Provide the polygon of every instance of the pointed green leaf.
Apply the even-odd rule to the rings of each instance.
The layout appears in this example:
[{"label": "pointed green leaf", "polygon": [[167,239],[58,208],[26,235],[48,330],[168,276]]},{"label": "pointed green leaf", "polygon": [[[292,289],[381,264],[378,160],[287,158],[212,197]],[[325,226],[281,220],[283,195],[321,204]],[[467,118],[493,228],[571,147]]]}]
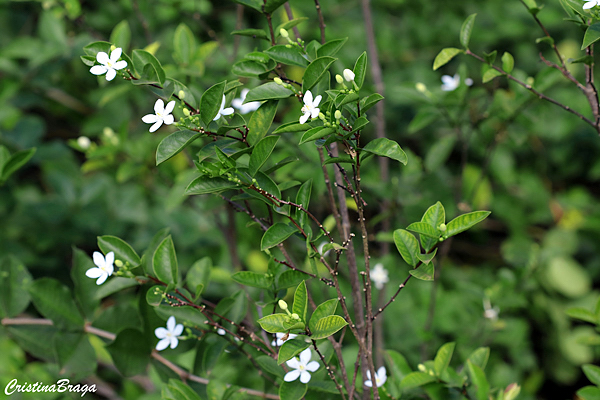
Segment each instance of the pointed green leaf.
[{"label": "pointed green leaf", "polygon": [[296,286],[308,276],[304,273],[299,271],[291,270],[286,270],[277,277],[276,286],[277,289],[280,290]]},{"label": "pointed green leaf", "polygon": [[600,322],[597,315],[586,309],[578,307],[570,308],[566,311],[568,316],[572,318],[577,319],[591,323],[596,324]]},{"label": "pointed green leaf", "polygon": [[429,224],[425,222],[416,222],[409,225],[406,229],[413,232],[419,233],[419,234],[438,239],[441,234],[440,234],[439,230],[433,227]]},{"label": "pointed green leaf", "polygon": [[211,178],[206,176],[202,176],[195,179],[190,183],[186,189],[185,194],[190,195],[198,195],[202,194],[215,193],[230,189],[234,189],[239,186],[235,183],[222,178]]},{"label": "pointed green leaf", "polygon": [[320,339],[326,338],[334,334],[348,324],[345,319],[340,316],[336,315],[332,315],[319,319],[314,325],[314,330],[311,330],[311,339],[315,340]]},{"label": "pointed green leaf", "polygon": [[303,384],[298,380],[290,382],[283,381],[279,389],[279,396],[281,400],[301,400],[307,392],[308,386],[305,384]]},{"label": "pointed green leaf", "polygon": [[470,228],[478,223],[482,221],[489,216],[491,212],[487,211],[477,211],[465,214],[464,214],[454,219],[447,224],[447,229],[444,233],[444,237],[447,238],[453,236]]},{"label": "pointed green leaf", "polygon": [[308,17],[299,17],[301,18],[296,18],[285,22],[279,25],[275,28],[275,34],[277,38],[280,34],[280,30],[283,29],[288,30],[292,28],[309,19]]},{"label": "pointed green leaf", "polygon": [[[169,379],[167,388],[163,387],[164,392],[162,393],[163,398],[177,400],[202,400],[202,398],[189,386],[181,381],[174,379]],[[209,385],[214,382],[219,382],[215,380],[211,380]],[[207,386],[207,395],[209,391]],[[220,400],[223,397],[219,397]]]},{"label": "pointed green leaf", "polygon": [[267,160],[275,147],[277,142],[279,138],[278,136],[268,136],[260,140],[254,147],[251,154],[249,164],[249,172],[253,177]]},{"label": "pointed green leaf", "polygon": [[362,150],[373,154],[390,158],[399,162],[406,165],[408,160],[406,155],[397,142],[386,138],[378,138],[369,142]]},{"label": "pointed green leaf", "polygon": [[116,367],[124,376],[128,377],[145,373],[150,360],[151,350],[151,346],[147,338],[149,336],[136,329],[125,329],[119,333],[114,341],[106,347],[109,352]]},{"label": "pointed green leaf", "polygon": [[464,48],[468,48],[471,35],[474,24],[475,18],[477,14],[470,14],[467,18],[463,23],[460,32],[460,43]]},{"label": "pointed green leaf", "polygon": [[280,365],[294,357],[310,346],[310,343],[305,342],[304,335],[296,338],[286,340],[283,344],[279,350],[277,363]]},{"label": "pointed green leaf", "polygon": [[288,65],[293,65],[302,67],[306,67],[309,62],[302,54],[298,48],[294,46],[288,48],[287,45],[276,45],[264,51],[264,53],[274,60],[280,63]]},{"label": "pointed green leaf", "polygon": [[268,35],[265,30],[261,29],[244,29],[242,30],[236,30],[231,32],[232,35],[238,35],[261,39],[269,41],[270,40]]},{"label": "pointed green leaf", "polygon": [[[367,69],[367,55],[366,51],[360,55],[355,63],[353,70],[355,77],[354,81],[359,89],[363,86],[366,75]],[[380,94],[379,97],[383,98]]]},{"label": "pointed green leaf", "polygon": [[144,50],[133,50],[132,61],[136,70],[139,71],[144,71],[147,65],[151,65],[156,73],[157,80],[162,86],[166,79],[165,73],[160,63],[156,57],[152,54]]},{"label": "pointed green leaf", "polygon": [[159,245],[154,253],[152,263],[154,272],[157,278],[163,282],[169,284],[178,282],[178,265],[173,242],[171,237],[169,234]]},{"label": "pointed green leaf", "polygon": [[251,60],[242,60],[232,65],[231,72],[237,76],[255,78],[273,69],[266,64]]},{"label": "pointed green leaf", "polygon": [[77,308],[70,290],[58,281],[54,279],[45,277],[36,280],[28,287],[29,293],[36,308],[44,317],[52,320],[54,324],[60,329],[82,329],[84,322],[82,315]]},{"label": "pointed green leaf", "polygon": [[[308,65],[304,73],[302,90],[305,93],[318,83],[319,81],[325,74],[329,68],[336,60],[336,58],[325,56],[316,59]],[[314,93],[315,98],[319,93]]]},{"label": "pointed green leaf", "polygon": [[157,166],[173,157],[202,135],[200,133],[188,130],[182,130],[173,133],[162,140],[158,146],[156,154],[156,164]]},{"label": "pointed green leaf", "polygon": [[[88,269],[96,267],[90,257],[81,250],[73,247],[73,254],[71,274],[71,278],[74,283],[74,290],[75,300],[86,318],[92,319],[100,303],[99,299],[95,297],[96,293],[99,288],[95,280],[88,278],[85,274]],[[4,291],[0,282],[0,294]],[[25,298],[29,301],[29,295]]]},{"label": "pointed green leaf", "polygon": [[[29,285],[32,283],[32,276],[24,265],[18,259],[13,256],[8,256],[0,259],[0,275],[3,279],[0,279],[0,317],[14,317],[24,311],[27,307],[30,301],[30,296],[28,290]],[[84,276],[84,278],[91,281],[91,279]]]},{"label": "pointed green leaf", "polygon": [[514,67],[514,59],[512,55],[508,52],[505,52],[502,57],[501,59],[502,63],[502,68],[505,72],[510,74],[512,71]]},{"label": "pointed green leaf", "polygon": [[[366,111],[372,107],[380,101],[384,99],[384,97],[377,93],[374,93],[360,100],[361,111],[364,112]],[[356,79],[355,77],[355,81],[356,83]]]},{"label": "pointed green leaf", "polygon": [[598,386],[600,386],[600,367],[599,367],[595,365],[587,364],[582,366],[583,371],[587,378],[594,384]]},{"label": "pointed green leaf", "polygon": [[[304,209],[308,209],[310,201],[311,194],[312,188],[312,179],[309,179],[299,188],[297,193],[296,200],[296,204],[303,205]],[[304,212],[298,209],[296,212],[296,218],[300,224],[300,226],[304,226],[308,219],[308,215]]]},{"label": "pointed green leaf", "polygon": [[264,234],[261,241],[261,250],[265,250],[275,246],[282,242],[292,235],[298,231],[296,227],[292,226],[282,223],[276,223],[269,228]]},{"label": "pointed green leaf", "polygon": [[416,278],[422,280],[426,281],[430,281],[434,280],[434,267],[433,263],[423,263],[416,269],[410,270],[409,273]]},{"label": "pointed green leaf", "polygon": [[473,352],[469,355],[468,359],[472,364],[476,365],[483,370],[484,370],[487,364],[489,357],[490,353],[490,349],[487,347],[480,347]]},{"label": "pointed green leaf", "polygon": [[287,328],[289,318],[290,318],[287,314],[279,313],[268,315],[256,321],[260,324],[261,328],[270,333],[287,332],[289,328]]},{"label": "pointed green leaf", "polygon": [[437,252],[437,248],[433,251],[429,253],[423,254],[418,255],[419,260],[425,264],[429,264],[431,261],[435,256]]},{"label": "pointed green leaf", "polygon": [[327,42],[317,49],[317,57],[322,57],[327,56],[334,57],[346,42],[348,39],[347,37],[342,39],[335,39]]},{"label": "pointed green leaf", "polygon": [[307,131],[310,127],[309,125],[305,124],[300,124],[299,122],[293,121],[288,123],[283,124],[276,129],[271,133],[276,134],[287,133],[302,132]]},{"label": "pointed green leaf", "polygon": [[277,377],[283,378],[285,373],[281,367],[277,363],[274,359],[266,355],[260,356],[255,358],[257,363],[261,368],[262,370],[267,372]]},{"label": "pointed green leaf", "polygon": [[466,364],[467,364],[467,369],[472,383],[477,389],[476,394],[477,400],[488,400],[488,396],[490,388],[485,374],[481,368],[477,365],[468,360]]},{"label": "pointed green leaf", "polygon": [[[277,111],[278,104],[279,102],[274,100],[270,100],[261,105],[253,114],[248,124],[249,133],[247,139],[250,145],[255,145],[265,137],[273,121]],[[274,140],[273,138],[268,140]]]},{"label": "pointed green leaf", "polygon": [[270,14],[277,10],[280,6],[287,2],[289,0],[266,0],[264,7],[264,13]]},{"label": "pointed green leaf", "polygon": [[13,173],[19,169],[29,161],[36,152],[36,148],[29,148],[31,149],[21,150],[16,152],[10,156],[3,166],[0,166],[0,172],[2,173],[0,177],[0,183],[5,182]]},{"label": "pointed green leaf", "polygon": [[452,357],[454,351],[455,345],[454,341],[449,343],[447,343],[440,347],[434,359],[434,369],[438,378],[440,378],[448,366]]},{"label": "pointed green leaf", "polygon": [[306,322],[306,316],[308,300],[308,296],[305,281],[302,281],[298,286],[295,292],[294,296],[294,300],[292,309],[292,313],[297,314],[303,322]]},{"label": "pointed green leaf", "polygon": [[391,376],[392,376],[398,381],[402,381],[403,378],[411,373],[412,371],[405,357],[401,354],[393,350],[386,350],[385,353],[386,364],[389,366]]},{"label": "pointed green leaf", "polygon": [[249,271],[241,271],[234,273],[231,277],[233,280],[241,284],[249,286],[267,289],[270,289],[273,282],[273,277],[271,276],[267,277],[267,275],[260,273]]},{"label": "pointed green leaf", "polygon": [[326,128],[322,126],[321,126],[310,129],[304,133],[299,143],[300,145],[315,140],[320,139],[334,132],[334,129],[330,128]]},{"label": "pointed green leaf", "polygon": [[492,68],[490,68],[483,74],[482,81],[484,83],[486,83],[494,79],[495,77],[503,75],[502,72]]},{"label": "pointed green leaf", "polygon": [[182,64],[187,65],[193,61],[196,53],[196,41],[193,33],[189,27],[185,23],[180,23],[176,29],[174,35],[173,43],[174,55],[175,60]]},{"label": "pointed green leaf", "polygon": [[433,376],[423,372],[412,372],[404,377],[400,383],[399,389],[406,390],[422,386],[429,383],[436,381],[436,378]]},{"label": "pointed green leaf", "polygon": [[200,115],[201,119],[206,125],[210,124],[217,115],[220,109],[222,103],[226,81],[223,81],[212,86],[204,92],[200,100]]},{"label": "pointed green leaf", "polygon": [[309,322],[309,328],[311,332],[315,330],[316,323],[321,319],[328,316],[334,315],[338,304],[338,299],[331,299],[324,302],[317,307],[313,313]]},{"label": "pointed green leaf", "polygon": [[130,42],[131,38],[131,31],[127,20],[123,20],[118,24],[116,25],[111,33],[109,41],[117,47],[121,47],[125,53],[129,47]]},{"label": "pointed green leaf", "polygon": [[435,58],[433,66],[433,70],[437,70],[439,68],[443,66],[453,59],[457,55],[463,53],[463,50],[456,48],[445,48]]},{"label": "pointed green leaf", "polygon": [[115,260],[120,260],[126,263],[128,263],[133,267],[139,266],[141,262],[140,258],[133,248],[127,243],[121,239],[114,236],[107,235],[103,236],[99,236],[97,239],[98,246],[102,251],[105,254],[112,251],[115,255]]},{"label": "pointed green leaf", "polygon": [[234,0],[234,2],[250,7],[260,12],[262,12],[262,8],[264,4],[265,3],[261,0]]},{"label": "pointed green leaf", "polygon": [[419,245],[414,235],[403,229],[397,229],[393,234],[394,241],[399,252],[402,257],[410,266],[415,267],[418,261]]},{"label": "pointed green leaf", "polygon": [[426,223],[433,227],[433,228],[438,229],[440,225],[445,223],[445,211],[443,205],[438,201],[427,209],[422,218],[421,221]]},{"label": "pointed green leaf", "polygon": [[577,391],[576,393],[578,398],[582,400],[600,400],[600,388],[599,388],[595,386],[585,386]]},{"label": "pointed green leaf", "polygon": [[278,99],[284,99],[294,95],[293,91],[282,86],[274,82],[269,82],[262,85],[252,89],[247,93],[244,103],[255,101],[260,101]]},{"label": "pointed green leaf", "polygon": [[583,41],[581,48],[581,50],[583,50],[600,39],[600,22],[596,22],[588,27],[585,33]]}]

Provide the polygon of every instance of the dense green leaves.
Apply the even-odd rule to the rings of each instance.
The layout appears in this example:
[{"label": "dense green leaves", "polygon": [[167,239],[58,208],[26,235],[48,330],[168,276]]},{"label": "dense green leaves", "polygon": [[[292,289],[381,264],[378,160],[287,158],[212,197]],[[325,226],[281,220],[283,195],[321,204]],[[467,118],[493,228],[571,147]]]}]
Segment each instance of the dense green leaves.
[{"label": "dense green leaves", "polygon": [[419,244],[414,236],[406,230],[399,229],[393,232],[393,236],[394,242],[403,259],[411,266],[415,267],[418,261],[419,248]]},{"label": "dense green leaves", "polygon": [[303,78],[303,82],[302,87],[304,93],[309,90],[319,82],[319,81],[325,74],[329,68],[336,60],[336,58],[325,56],[324,57],[320,57],[311,62],[306,69]]},{"label": "dense green leaves", "polygon": [[178,265],[173,242],[171,237],[169,234],[159,245],[153,255],[153,269],[155,274],[158,279],[166,283],[176,283],[178,280]]},{"label": "dense green leaves", "polygon": [[281,223],[276,223],[269,228],[264,234],[261,241],[261,250],[265,250],[275,246],[287,239],[288,237],[297,232],[297,228],[293,226]]},{"label": "dense green leaves", "polygon": [[398,143],[392,140],[385,138],[378,138],[369,142],[363,149],[363,151],[377,155],[387,157],[400,162],[405,165],[407,164],[407,157],[405,153],[401,148]]},{"label": "dense green leaves", "polygon": [[433,70],[437,70],[439,68],[443,66],[453,59],[457,55],[463,53],[463,50],[456,48],[445,48],[438,54],[434,60]]}]

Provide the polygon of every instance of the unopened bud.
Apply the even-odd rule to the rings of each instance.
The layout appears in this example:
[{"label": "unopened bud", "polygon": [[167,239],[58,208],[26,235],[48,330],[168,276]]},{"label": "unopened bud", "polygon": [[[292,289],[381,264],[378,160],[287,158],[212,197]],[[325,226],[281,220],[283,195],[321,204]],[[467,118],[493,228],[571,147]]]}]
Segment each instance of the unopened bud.
[{"label": "unopened bud", "polygon": [[344,69],[343,74],[344,77],[346,81],[350,82],[354,81],[355,77],[355,75],[353,71],[349,69]]},{"label": "unopened bud", "polygon": [[511,383],[513,384],[508,385],[504,392],[504,396],[503,399],[506,400],[512,400],[516,398],[519,394],[521,389],[519,385],[515,383]]},{"label": "unopened bud", "polygon": [[111,45],[110,50],[113,51],[117,48],[115,45]]},{"label": "unopened bud", "polygon": [[446,224],[443,223],[439,225],[439,229],[441,232],[445,232],[447,228]]},{"label": "unopened bud", "polygon": [[335,78],[338,84],[342,84],[343,83],[343,79],[341,75],[337,74],[336,74]]},{"label": "unopened bud", "polygon": [[280,30],[280,35],[285,38],[288,38],[289,36],[289,34],[287,30],[282,28]]},{"label": "unopened bud", "polygon": [[321,111],[318,116],[318,118],[324,121],[325,121],[325,116]]},{"label": "unopened bud", "polygon": [[279,85],[282,85],[283,83],[283,82],[279,77],[275,77],[274,80],[275,83]]},{"label": "unopened bud", "polygon": [[426,85],[420,82],[417,82],[415,86],[416,90],[422,93],[425,93],[427,90]]},{"label": "unopened bud", "polygon": [[298,314],[297,313],[293,313],[292,316],[292,318],[296,320],[300,320],[300,318]]},{"label": "unopened bud", "polygon": [[418,367],[419,371],[424,372],[426,371],[426,368],[424,364],[418,364]]},{"label": "unopened bud", "polygon": [[287,310],[288,308],[288,307],[287,303],[283,300],[279,300],[278,303],[279,307],[283,310]]},{"label": "unopened bud", "polygon": [[109,127],[105,127],[103,130],[103,135],[108,138],[110,138],[114,137],[114,131]]},{"label": "unopened bud", "polygon": [[183,111],[184,116],[189,117],[190,115],[190,111],[186,108],[184,108]]},{"label": "unopened bud", "polygon": [[119,268],[123,266],[123,262],[122,261],[117,259],[117,260],[114,261],[115,266],[119,267]]},{"label": "unopened bud", "polygon": [[183,100],[185,97],[185,92],[183,90],[179,90],[178,95],[179,99]]},{"label": "unopened bud", "polygon": [[335,119],[337,120],[341,119],[342,115],[341,111],[340,110],[336,110],[334,114]]},{"label": "unopened bud", "polygon": [[91,142],[89,138],[85,136],[81,136],[77,139],[77,143],[80,148],[84,150],[88,149],[90,147],[91,143]]}]

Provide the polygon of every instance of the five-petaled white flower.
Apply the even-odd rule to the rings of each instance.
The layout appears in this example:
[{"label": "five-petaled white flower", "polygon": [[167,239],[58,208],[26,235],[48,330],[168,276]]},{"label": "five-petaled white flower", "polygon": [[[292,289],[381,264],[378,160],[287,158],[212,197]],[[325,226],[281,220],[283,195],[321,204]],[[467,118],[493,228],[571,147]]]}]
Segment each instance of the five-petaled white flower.
[{"label": "five-petaled white flower", "polygon": [[231,104],[234,108],[238,109],[241,114],[246,114],[250,112],[255,111],[261,106],[261,103],[257,101],[250,102],[245,104],[243,104],[249,90],[245,88],[241,90],[240,97],[232,100]]},{"label": "five-petaled white flower", "polygon": [[344,79],[349,82],[350,82],[354,81],[355,77],[355,75],[353,71],[349,69],[344,69],[343,72]]},{"label": "five-petaled white flower", "polygon": [[223,95],[222,102],[219,110],[217,114],[214,118],[213,121],[215,121],[219,119],[222,115],[225,116],[230,115],[234,113],[234,109],[230,107],[226,108],[225,109],[225,104],[226,100],[225,95]]},{"label": "five-petaled white flower", "polygon": [[583,9],[590,9],[596,6],[600,6],[600,0],[584,0],[587,2],[583,5]]},{"label": "five-petaled white flower", "polygon": [[108,277],[113,274],[114,268],[113,264],[114,262],[114,253],[110,252],[106,255],[106,259],[100,252],[93,252],[93,259],[94,263],[97,267],[90,268],[86,272],[86,276],[93,279],[98,278],[96,282],[97,285],[100,285],[105,282]]},{"label": "five-petaled white flower", "polygon": [[300,381],[305,384],[309,382],[311,378],[309,371],[313,372],[317,371],[319,367],[319,363],[316,361],[310,361],[311,357],[311,352],[310,347],[301,352],[299,356],[299,360],[295,357],[285,363],[293,369],[284,376],[284,381],[289,382],[296,380],[300,376]]},{"label": "five-petaled white flower", "polygon": [[303,114],[299,120],[300,124],[304,124],[309,118],[317,118],[319,114],[320,110],[318,106],[323,96],[319,95],[313,100],[313,96],[310,90],[307,90],[303,97],[304,105],[301,110]]},{"label": "five-petaled white flower", "polygon": [[174,108],[175,104],[175,100],[168,102],[166,108],[162,99],[158,99],[155,103],[154,108],[155,114],[148,114],[141,118],[144,123],[149,123],[154,124],[150,127],[149,132],[154,132],[159,129],[162,124],[170,125],[174,122],[174,118],[171,114]]},{"label": "five-petaled white flower", "polygon": [[287,339],[283,340],[284,336],[285,338],[286,333],[275,333],[276,339],[271,342],[271,345],[274,346],[281,347],[285,341],[286,341],[294,338],[298,336],[295,334],[287,334]]},{"label": "five-petaled white flower", "polygon": [[118,61],[121,56],[122,52],[122,48],[116,48],[111,51],[110,58],[107,53],[103,52],[99,52],[96,57],[96,60],[102,65],[94,65],[90,70],[91,74],[98,75],[106,74],[106,80],[110,81],[114,79],[116,75],[116,71],[127,67],[127,62],[123,60]]},{"label": "five-petaled white flower", "polygon": [[[443,84],[442,83],[441,89],[444,91],[454,91],[459,86],[460,82],[460,78],[459,74],[455,74],[454,76],[444,75],[443,75],[441,79]],[[465,79],[465,81],[466,86],[470,86],[473,84],[473,80],[469,78]]]},{"label": "five-petaled white flower", "polygon": [[160,351],[166,349],[170,344],[170,348],[173,349],[177,347],[178,343],[178,338],[182,333],[184,328],[182,324],[177,324],[174,316],[170,316],[167,322],[167,328],[160,327],[155,329],[155,334],[157,338],[161,339],[156,346],[156,350]]},{"label": "five-petaled white flower", "polygon": [[389,282],[388,272],[381,263],[377,263],[374,267],[370,272],[370,278],[372,282],[374,282],[376,289],[382,289],[385,283]]},{"label": "five-petaled white flower", "polygon": [[[383,365],[382,367],[381,367],[377,370],[375,380],[376,386],[379,387],[383,386],[387,380],[386,369]],[[364,385],[368,387],[372,387],[373,385],[371,378],[371,376],[370,371],[367,371],[367,380],[364,381]]]}]

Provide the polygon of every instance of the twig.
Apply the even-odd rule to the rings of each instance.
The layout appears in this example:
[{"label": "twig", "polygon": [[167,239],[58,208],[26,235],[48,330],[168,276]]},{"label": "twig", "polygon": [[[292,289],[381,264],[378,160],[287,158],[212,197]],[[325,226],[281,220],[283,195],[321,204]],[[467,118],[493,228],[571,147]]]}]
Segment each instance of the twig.
[{"label": "twig", "polygon": [[326,39],[325,36],[325,31],[326,25],[324,19],[319,1],[320,0],[314,0],[319,20],[319,24],[321,36],[321,44],[324,44]]},{"label": "twig", "polygon": [[345,400],[346,398],[342,387],[338,382],[334,374],[329,365],[326,361],[323,355],[318,348],[315,340],[312,340],[312,343],[313,347],[319,356],[321,360],[324,365],[329,376],[332,379],[341,395],[342,400]]},{"label": "twig", "polygon": [[[287,16],[290,21],[294,19],[294,16],[290,4],[289,6],[289,2],[285,2],[284,6]],[[296,39],[300,38],[299,30],[298,30],[297,26],[295,26],[292,28]]]}]

